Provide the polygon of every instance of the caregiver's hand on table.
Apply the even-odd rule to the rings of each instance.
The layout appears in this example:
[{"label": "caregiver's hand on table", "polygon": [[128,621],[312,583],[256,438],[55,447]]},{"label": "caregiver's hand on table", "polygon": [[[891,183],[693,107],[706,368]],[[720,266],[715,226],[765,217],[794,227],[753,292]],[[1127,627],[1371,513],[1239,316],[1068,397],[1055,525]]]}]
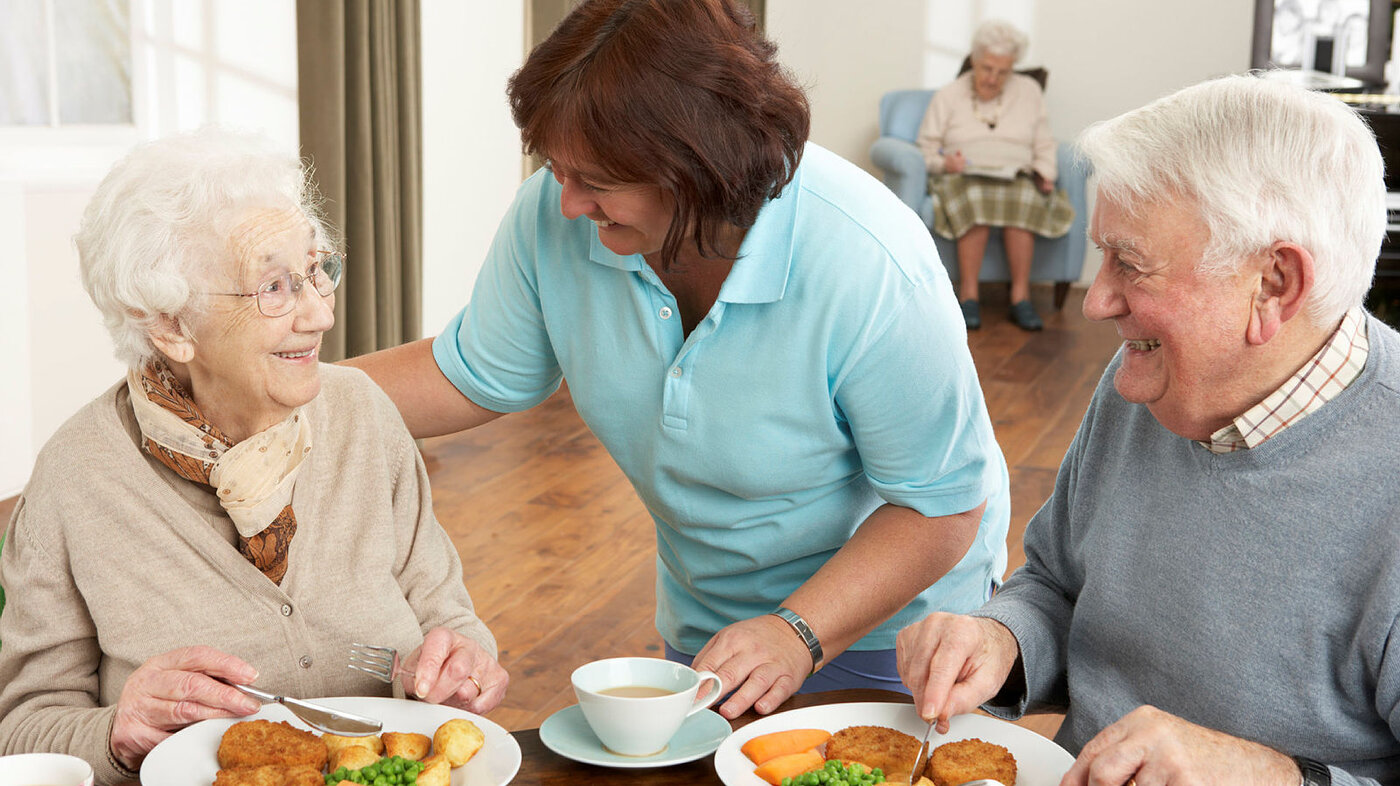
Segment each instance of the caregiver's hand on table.
[{"label": "caregiver's hand on table", "polygon": [[1104,729],[1084,746],[1078,758],[1062,780],[1062,786],[1082,786],[1125,783],[1132,779],[1141,784],[1276,784],[1292,786],[1300,782],[1301,773],[1291,758],[1273,749],[1197,725],[1151,706],[1140,706]]},{"label": "caregiver's hand on table", "polygon": [[174,650],[152,657],[135,670],[126,681],[116,707],[110,738],[111,751],[124,766],[135,769],[145,755],[174,732],[197,721],[215,718],[241,717],[257,712],[261,705],[258,701],[219,681],[214,676],[239,684],[253,683],[258,671],[241,659],[206,646],[194,646]]},{"label": "caregiver's hand on table", "polygon": [[761,715],[771,712],[798,689],[812,670],[811,655],[788,623],[778,617],[769,614],[732,623],[718,631],[697,654],[692,665],[696,671],[711,671],[719,675],[725,686],[737,686],[727,700],[715,709],[726,719],[733,720],[751,707]]},{"label": "caregiver's hand on table", "polygon": [[437,626],[428,632],[419,648],[404,659],[402,683],[406,694],[434,704],[444,704],[484,715],[503,700],[509,680],[508,674],[479,643],[453,630]]},{"label": "caregiver's hand on table", "polygon": [[937,730],[946,734],[949,727],[948,719],[954,715],[969,712],[996,696],[1008,678],[1019,654],[1019,647],[1013,634],[1000,623],[990,619],[943,613],[934,613],[900,631],[896,645],[898,671],[912,694],[920,716],[929,719],[938,718]]}]

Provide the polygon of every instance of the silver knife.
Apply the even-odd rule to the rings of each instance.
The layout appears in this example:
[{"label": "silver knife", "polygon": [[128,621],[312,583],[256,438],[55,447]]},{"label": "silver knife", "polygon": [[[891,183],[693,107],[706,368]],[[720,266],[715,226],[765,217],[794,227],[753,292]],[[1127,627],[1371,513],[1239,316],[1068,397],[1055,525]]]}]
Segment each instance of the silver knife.
[{"label": "silver knife", "polygon": [[937,721],[937,717],[929,723],[928,727],[915,760],[914,766],[910,773],[909,780],[910,786],[918,782],[923,770],[927,764],[930,755],[929,742]]},{"label": "silver knife", "polygon": [[308,725],[320,731],[341,736],[368,736],[378,733],[382,727],[382,723],[372,718],[285,696],[276,695],[253,687],[220,680],[242,692],[265,703],[279,703],[286,707],[297,717]]}]

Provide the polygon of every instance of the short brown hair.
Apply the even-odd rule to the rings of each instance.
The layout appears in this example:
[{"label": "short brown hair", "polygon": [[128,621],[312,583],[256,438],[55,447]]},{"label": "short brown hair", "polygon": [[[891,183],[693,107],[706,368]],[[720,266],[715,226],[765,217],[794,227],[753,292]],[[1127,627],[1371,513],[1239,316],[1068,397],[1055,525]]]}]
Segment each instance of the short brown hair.
[{"label": "short brown hair", "polygon": [[615,182],[655,184],[673,196],[676,210],[661,252],[664,267],[674,263],[691,229],[698,253],[713,256],[724,224],[751,228],[764,201],[779,195],[793,177],[809,132],[810,116],[806,95],[774,57],[777,47],[758,33],[752,13],[732,0],[584,0],[532,53],[510,80],[507,94],[526,151],[548,158],[573,156],[596,165]]}]

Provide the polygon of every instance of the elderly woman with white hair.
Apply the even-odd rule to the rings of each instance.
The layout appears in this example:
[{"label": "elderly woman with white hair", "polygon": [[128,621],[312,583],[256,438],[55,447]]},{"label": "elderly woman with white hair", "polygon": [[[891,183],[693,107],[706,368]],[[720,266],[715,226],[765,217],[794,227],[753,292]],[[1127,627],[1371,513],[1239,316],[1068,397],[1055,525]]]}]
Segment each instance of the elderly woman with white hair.
[{"label": "elderly woman with white hair", "polygon": [[102,783],[133,777],[145,755],[172,732],[199,720],[247,715],[260,705],[223,680],[295,696],[386,695],[399,689],[346,666],[352,641],[395,647],[417,671],[403,680],[403,693],[484,713],[501,702],[508,678],[495,659],[495,640],[474,610],[452,542],[433,516],[425,465],[391,401],[361,371],[319,364],[318,355],[345,265],[316,209],[315,192],[297,159],[271,151],[263,139],[211,128],[139,146],[115,166],[93,195],[76,238],[84,284],[101,313],[129,373],[61,427],[42,451],[7,529],[0,579],[8,591],[0,633],[0,753],[59,751],[89,760]]},{"label": "elderly woman with white hair", "polygon": [[1050,132],[1042,86],[1032,77],[1012,72],[1027,46],[1026,36],[1006,21],[988,21],[975,30],[970,58],[971,68],[933,96],[916,138],[930,175],[929,191],[936,196],[934,232],[956,242],[959,274],[958,295],[967,329],[980,328],[979,273],[992,226],[1001,227],[1010,275],[1010,319],[1024,330],[1040,330],[1044,326],[1030,299],[1029,283],[1035,236],[1061,237],[1069,230],[1075,214],[1066,194],[1054,186],[1057,177],[1056,144]]}]

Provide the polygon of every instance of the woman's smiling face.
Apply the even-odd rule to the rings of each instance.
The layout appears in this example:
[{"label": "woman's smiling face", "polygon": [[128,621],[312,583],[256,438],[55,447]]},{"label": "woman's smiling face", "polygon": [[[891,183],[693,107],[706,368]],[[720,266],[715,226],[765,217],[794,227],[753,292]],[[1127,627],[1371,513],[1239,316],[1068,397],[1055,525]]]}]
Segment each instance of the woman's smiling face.
[{"label": "woman's smiling face", "polygon": [[657,254],[662,248],[674,217],[675,203],[671,195],[656,185],[612,183],[585,163],[562,162],[555,160],[549,165],[555,178],[562,186],[560,211],[568,220],[585,217],[594,222],[601,242],[610,250],[619,255],[641,254],[645,256]]},{"label": "woman's smiling face", "polygon": [[[263,316],[254,297],[213,297],[207,310],[192,320],[188,327],[194,339],[192,357],[181,364],[193,398],[209,420],[237,442],[286,419],[292,410],[313,400],[320,390],[318,359],[323,333],[333,325],[334,294],[322,297],[308,280],[304,282],[293,309],[282,317]],[[315,230],[299,208],[251,209],[231,234],[226,262],[211,273],[201,287],[207,292],[252,293],[271,280],[288,273],[303,275],[318,260]]]}]

